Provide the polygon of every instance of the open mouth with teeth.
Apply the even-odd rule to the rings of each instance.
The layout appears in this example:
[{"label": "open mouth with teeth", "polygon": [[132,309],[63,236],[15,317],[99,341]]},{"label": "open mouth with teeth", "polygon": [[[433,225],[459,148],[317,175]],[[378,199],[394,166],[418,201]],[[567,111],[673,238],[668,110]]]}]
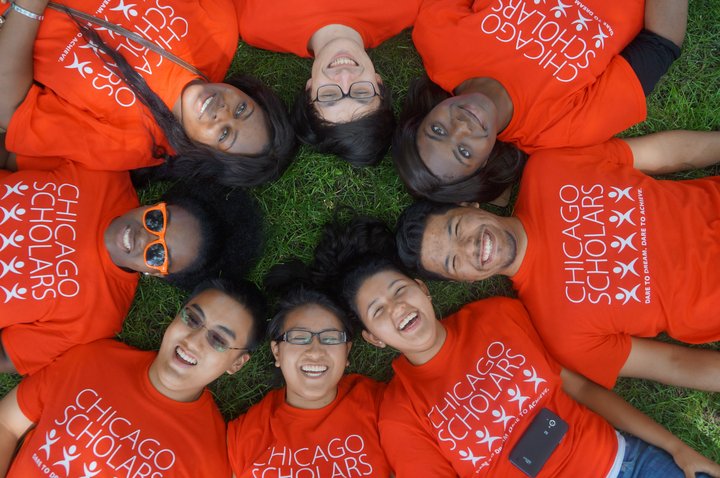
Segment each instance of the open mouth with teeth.
[{"label": "open mouth with teeth", "polygon": [[197,359],[192,357],[184,351],[178,346],[177,346],[175,350],[175,356],[177,360],[186,365],[191,366],[197,365]]},{"label": "open mouth with teeth", "polygon": [[492,234],[485,230],[482,234],[480,254],[480,263],[483,267],[491,258],[494,244],[494,238]]},{"label": "open mouth with teeth", "polygon": [[346,55],[342,55],[334,58],[327,66],[327,68],[348,67],[355,67],[359,66],[358,62]]},{"label": "open mouth with teeth", "polygon": [[300,367],[301,372],[306,376],[310,378],[316,378],[321,376],[328,371],[329,367],[325,365],[306,364]]},{"label": "open mouth with teeth", "polygon": [[199,114],[199,117],[202,117],[205,112],[209,106],[210,106],[217,96],[217,93],[210,96],[202,103]]},{"label": "open mouth with teeth", "polygon": [[412,312],[405,316],[398,326],[398,330],[402,332],[412,329],[418,322],[419,317],[417,312]]},{"label": "open mouth with teeth", "polygon": [[121,237],[121,247],[125,253],[130,253],[133,247],[133,236],[131,227],[128,224],[123,231]]}]

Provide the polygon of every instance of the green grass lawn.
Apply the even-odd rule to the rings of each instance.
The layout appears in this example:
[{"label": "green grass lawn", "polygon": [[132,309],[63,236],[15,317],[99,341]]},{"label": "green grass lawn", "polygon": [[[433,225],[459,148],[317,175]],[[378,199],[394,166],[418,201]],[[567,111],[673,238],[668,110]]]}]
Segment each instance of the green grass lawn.
[{"label": "green grass lawn", "polygon": [[[375,215],[393,224],[401,210],[411,202],[395,172],[389,156],[373,169],[355,169],[334,157],[315,153],[302,147],[296,160],[278,182],[252,191],[266,215],[267,243],[265,253],[251,277],[258,284],[271,266],[292,256],[309,259],[323,224],[330,219],[337,207],[351,205],[362,213]],[[720,123],[720,0],[691,0],[688,33],[682,56],[649,99],[648,120],[624,134],[631,136],[669,129],[717,129]],[[621,380],[616,391],[710,458],[720,462],[720,395],[673,388],[636,380]],[[179,292],[155,279],[143,277],[128,319],[119,339],[140,348],[151,349],[158,347],[165,327],[177,311],[183,298]],[[241,44],[231,71],[243,71],[257,76],[277,90],[289,105],[310,73],[310,60],[258,50]],[[238,374],[221,378],[212,387],[219,405],[227,418],[233,418],[258,401],[269,388],[274,369],[268,346],[264,345]],[[409,32],[404,32],[371,52],[376,68],[393,92],[398,112],[410,79],[422,73],[422,64],[411,42]],[[437,313],[443,316],[472,300],[497,295],[513,295],[508,280],[495,278],[476,284],[429,283]],[[350,371],[364,373],[379,379],[388,379],[391,374],[390,363],[394,353],[375,349],[357,339],[352,351]],[[19,380],[13,375],[0,378],[0,390],[3,394]],[[141,193],[145,202],[155,200],[161,191],[157,187]],[[716,167],[689,175],[719,174]],[[500,211],[509,215],[510,209]]]}]

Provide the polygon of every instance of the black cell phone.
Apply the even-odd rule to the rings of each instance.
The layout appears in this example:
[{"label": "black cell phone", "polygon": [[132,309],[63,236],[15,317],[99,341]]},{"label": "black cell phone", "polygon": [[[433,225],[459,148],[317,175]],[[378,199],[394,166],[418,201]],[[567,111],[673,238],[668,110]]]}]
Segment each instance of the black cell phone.
[{"label": "black cell phone", "polygon": [[546,408],[542,408],[535,417],[511,451],[509,458],[510,462],[530,477],[535,478],[569,429],[568,424],[556,414]]}]

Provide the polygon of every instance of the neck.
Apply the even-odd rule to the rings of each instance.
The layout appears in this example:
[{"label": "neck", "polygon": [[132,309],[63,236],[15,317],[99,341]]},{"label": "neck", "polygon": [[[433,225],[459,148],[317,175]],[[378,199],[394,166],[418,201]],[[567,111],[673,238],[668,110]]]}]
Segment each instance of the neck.
[{"label": "neck", "polygon": [[416,366],[422,365],[428,362],[438,354],[445,342],[447,335],[446,329],[442,325],[440,321],[436,319],[435,322],[436,331],[435,335],[436,339],[432,345],[427,349],[419,352],[409,353],[404,353],[405,356],[410,363]]},{"label": "neck", "polygon": [[492,78],[482,77],[478,78],[471,78],[463,82],[452,92],[457,95],[472,93],[482,93],[491,99],[495,105],[498,112],[498,133],[506,128],[512,118],[514,109],[512,101],[508,92],[500,82]]},{"label": "neck", "polygon": [[330,42],[339,38],[345,38],[354,41],[364,49],[364,43],[362,37],[359,32],[352,28],[344,25],[336,24],[332,24],[322,27],[313,34],[308,43],[308,50],[312,52],[314,56],[317,56],[320,51]]},{"label": "neck", "polygon": [[512,216],[507,218],[509,224],[512,230],[512,233],[516,243],[516,251],[515,258],[506,270],[505,276],[513,277],[518,271],[524,259],[527,249],[528,238],[522,222],[516,217]]},{"label": "neck", "polygon": [[332,391],[321,397],[315,398],[306,398],[299,394],[293,392],[286,387],[285,399],[287,403],[293,407],[300,409],[313,410],[323,408],[333,402],[337,395],[337,385]]}]

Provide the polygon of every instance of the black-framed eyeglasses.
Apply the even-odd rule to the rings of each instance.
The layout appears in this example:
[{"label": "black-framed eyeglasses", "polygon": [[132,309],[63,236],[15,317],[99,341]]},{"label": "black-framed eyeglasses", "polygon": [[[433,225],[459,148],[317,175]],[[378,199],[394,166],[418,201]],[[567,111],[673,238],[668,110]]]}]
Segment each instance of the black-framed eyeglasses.
[{"label": "black-framed eyeglasses", "polygon": [[347,334],[343,331],[335,329],[326,329],[316,332],[303,329],[290,329],[276,339],[279,341],[284,341],[291,344],[298,345],[307,345],[311,343],[314,336],[317,336],[320,344],[325,345],[339,345],[347,342]]},{"label": "black-framed eyeglasses", "polygon": [[368,81],[359,81],[351,84],[349,88],[348,93],[344,93],[341,87],[336,84],[329,84],[320,86],[317,90],[316,97],[312,102],[326,103],[338,101],[348,97],[355,99],[370,99],[378,95],[372,82]]},{"label": "black-framed eyeglasses", "polygon": [[203,318],[189,308],[185,306],[180,312],[180,317],[183,323],[191,329],[196,330],[202,328],[206,329],[207,332],[206,337],[210,346],[218,352],[224,352],[230,349],[233,350],[243,350],[248,351],[247,348],[234,347],[230,345],[225,337],[218,332],[207,327]]}]

